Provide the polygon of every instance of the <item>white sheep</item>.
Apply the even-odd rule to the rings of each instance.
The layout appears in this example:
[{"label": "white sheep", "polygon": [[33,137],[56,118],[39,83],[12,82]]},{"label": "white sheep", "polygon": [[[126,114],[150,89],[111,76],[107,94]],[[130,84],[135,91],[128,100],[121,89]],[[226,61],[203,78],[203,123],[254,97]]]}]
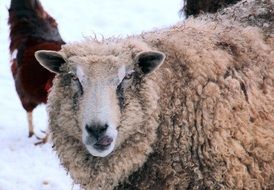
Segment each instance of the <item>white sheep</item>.
[{"label": "white sheep", "polygon": [[[274,189],[274,47],[273,24],[261,31],[259,22],[251,22],[247,17],[242,23],[240,18],[228,21],[229,14],[211,16],[204,15],[169,28],[120,39],[115,38],[99,41],[95,39],[64,45],[60,52],[46,51],[38,51],[35,56],[42,65],[57,74],[48,102],[49,123],[54,146],[63,165],[70,173],[74,181],[86,189],[98,190],[125,189],[178,189]],[[255,5],[262,9],[268,7],[266,1],[251,0],[238,3],[235,7],[253,10]],[[251,19],[256,19],[256,10]]]}]

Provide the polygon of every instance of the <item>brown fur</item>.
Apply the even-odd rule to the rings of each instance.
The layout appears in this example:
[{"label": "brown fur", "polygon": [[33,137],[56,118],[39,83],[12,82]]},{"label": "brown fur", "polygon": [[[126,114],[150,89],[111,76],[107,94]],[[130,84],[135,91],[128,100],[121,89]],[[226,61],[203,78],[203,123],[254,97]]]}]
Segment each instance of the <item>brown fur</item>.
[{"label": "brown fur", "polygon": [[[72,81],[66,72],[57,76],[49,99],[48,109],[50,120],[50,125],[54,146],[63,165],[70,173],[73,179],[85,189],[103,190],[118,189],[164,189],[270,189],[274,189],[274,53],[273,23],[262,29],[258,27],[265,25],[255,13],[253,18],[247,17],[251,10],[259,10],[268,12],[272,4],[251,0],[246,3],[242,2],[236,6],[228,9],[225,15],[209,16],[205,15],[170,28],[129,37],[125,39],[88,40],[84,42],[65,45],[61,51],[68,63],[62,70],[69,71],[71,67],[70,63],[82,59],[86,60],[86,65],[94,61],[100,63],[100,57],[113,56],[121,63],[131,64],[135,55],[142,51],[157,50],[166,54],[166,61],[160,68],[151,75],[142,79],[126,92],[127,105],[123,113],[118,130],[119,136],[117,146],[112,154],[104,158],[93,157],[87,151],[81,141],[80,117],[78,100],[72,87]],[[240,16],[233,17],[232,10],[237,11]],[[97,60],[88,57],[98,55]]]}]

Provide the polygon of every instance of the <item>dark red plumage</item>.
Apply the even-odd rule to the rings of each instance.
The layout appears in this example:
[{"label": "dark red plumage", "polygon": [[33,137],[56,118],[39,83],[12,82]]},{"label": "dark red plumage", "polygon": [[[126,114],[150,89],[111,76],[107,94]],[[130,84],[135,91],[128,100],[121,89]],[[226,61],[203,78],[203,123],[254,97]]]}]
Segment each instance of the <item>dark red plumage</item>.
[{"label": "dark red plumage", "polygon": [[11,68],[15,83],[17,93],[25,110],[28,112],[29,132],[29,136],[33,136],[32,115],[33,109],[39,104],[46,103],[48,92],[52,84],[54,74],[43,68],[35,59],[34,54],[37,50],[60,50],[61,46],[64,42],[61,37],[58,30],[56,21],[46,12],[44,10],[42,6],[38,0],[12,0],[9,11],[10,39],[10,52],[12,56],[11,64]]}]

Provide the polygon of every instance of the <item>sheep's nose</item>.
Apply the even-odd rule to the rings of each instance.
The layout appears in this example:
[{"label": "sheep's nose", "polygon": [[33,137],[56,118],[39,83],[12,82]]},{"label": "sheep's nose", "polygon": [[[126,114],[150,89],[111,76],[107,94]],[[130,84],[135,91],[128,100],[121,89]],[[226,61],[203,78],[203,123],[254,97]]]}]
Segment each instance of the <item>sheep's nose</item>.
[{"label": "sheep's nose", "polygon": [[91,125],[87,125],[85,126],[86,130],[90,136],[92,136],[96,138],[97,140],[104,135],[108,127],[108,124],[103,125],[99,124],[93,124]]}]

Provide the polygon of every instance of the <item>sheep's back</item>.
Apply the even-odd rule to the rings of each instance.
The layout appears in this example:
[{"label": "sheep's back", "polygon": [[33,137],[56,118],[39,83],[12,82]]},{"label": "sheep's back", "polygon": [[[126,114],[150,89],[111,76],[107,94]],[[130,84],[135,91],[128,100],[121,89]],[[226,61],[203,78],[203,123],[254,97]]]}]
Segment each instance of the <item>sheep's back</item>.
[{"label": "sheep's back", "polygon": [[213,20],[195,19],[190,19],[181,25],[177,25],[170,30],[164,30],[152,33],[145,33],[142,38],[157,49],[166,53],[167,57],[166,61],[151,79],[157,81],[162,89],[160,101],[161,107],[160,125],[158,131],[158,142],[154,146],[154,152],[141,169],[129,177],[130,183],[123,184],[117,189],[128,189],[134,187],[138,189],[202,189],[206,188],[213,189],[273,189],[274,175],[274,65],[274,35],[268,33],[272,30],[261,29],[255,26],[248,26],[248,23],[230,22],[225,22]]}]

